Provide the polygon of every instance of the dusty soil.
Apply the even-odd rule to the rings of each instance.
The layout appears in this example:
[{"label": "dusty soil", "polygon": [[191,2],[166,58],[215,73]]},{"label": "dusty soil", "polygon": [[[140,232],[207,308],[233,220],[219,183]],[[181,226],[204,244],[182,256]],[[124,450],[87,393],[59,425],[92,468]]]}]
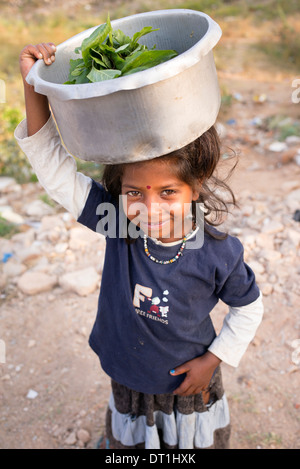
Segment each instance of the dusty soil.
[{"label": "dusty soil", "polygon": [[[234,100],[227,112],[222,113],[220,120],[224,126],[224,143],[239,152],[239,162],[231,181],[242,207],[227,220],[229,231],[240,237],[246,248],[246,259],[259,264],[258,282],[265,293],[265,316],[256,336],[237,369],[223,364],[223,377],[231,410],[232,428],[232,448],[294,449],[300,447],[300,401],[299,388],[300,368],[292,341],[300,339],[299,304],[300,295],[299,244],[289,241],[290,229],[299,233],[300,224],[292,220],[297,201],[290,201],[291,193],[300,188],[300,168],[295,159],[268,150],[268,145],[277,139],[273,131],[259,129],[249,122],[256,117],[265,117],[282,114],[300,119],[299,105],[291,103],[291,77],[273,80],[271,75],[258,74],[251,79],[242,72],[222,71],[219,77],[230,93],[241,93],[242,99]],[[6,364],[0,364],[0,448],[16,449],[94,448],[103,432],[105,413],[110,391],[110,380],[100,368],[98,359],[88,346],[88,337],[96,314],[98,290],[85,297],[58,288],[35,295],[24,295],[18,288],[15,281],[3,286],[0,307],[0,338],[6,342]],[[92,248],[85,247],[80,253],[80,265],[100,262]],[[212,313],[217,329],[221,326],[227,310],[225,305],[219,304]],[[41,190],[38,184],[27,196],[27,201],[36,199]],[[281,228],[267,229],[269,220],[281,223]],[[20,193],[14,200],[15,207],[26,203]],[[261,103],[254,102],[254,96],[265,94],[267,98]],[[78,433],[79,429],[88,431],[87,443]],[[28,398],[30,389],[38,393],[34,399]],[[64,269],[64,256],[59,256],[60,267]],[[265,241],[258,236],[262,233],[266,234]],[[235,124],[226,123],[230,119],[235,119]]]}]

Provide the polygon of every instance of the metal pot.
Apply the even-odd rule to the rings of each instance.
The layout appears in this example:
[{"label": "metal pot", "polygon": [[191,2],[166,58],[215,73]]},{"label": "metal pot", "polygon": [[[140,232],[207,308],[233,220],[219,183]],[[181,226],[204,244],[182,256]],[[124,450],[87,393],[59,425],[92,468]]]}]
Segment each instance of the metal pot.
[{"label": "metal pot", "polygon": [[90,28],[57,46],[56,61],[49,68],[39,59],[27,76],[28,83],[34,86],[36,92],[47,96],[63,142],[69,152],[80,159],[109,164],[147,160],[169,153],[184,146],[197,138],[215,123],[220,107],[220,92],[212,50],[222,35],[219,25],[206,14],[197,11],[182,9],[157,11],[138,14],[111,22],[113,29],[120,29],[127,35],[131,36],[145,26],[151,26],[160,30],[141,38],[139,42],[151,48],[155,43],[158,49],[175,49],[179,55],[169,61],[147,70],[103,82],[75,85],[63,85],[68,76],[70,58],[79,58],[74,52],[75,47],[80,46],[84,38],[89,36],[96,27]]}]

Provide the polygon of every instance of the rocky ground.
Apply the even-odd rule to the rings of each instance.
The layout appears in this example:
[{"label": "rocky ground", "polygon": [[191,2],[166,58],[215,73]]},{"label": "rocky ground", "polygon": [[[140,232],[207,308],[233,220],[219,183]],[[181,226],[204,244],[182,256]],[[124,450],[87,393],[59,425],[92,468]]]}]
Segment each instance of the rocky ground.
[{"label": "rocky ground", "polygon": [[[18,223],[22,231],[9,239],[0,238],[0,336],[3,362],[0,367],[0,448],[94,448],[103,431],[105,411],[110,391],[109,379],[100,369],[97,358],[86,343],[95,317],[105,246],[104,239],[82,227],[59,206],[45,203],[44,190],[37,184],[18,185],[14,180],[1,178],[0,183],[0,203],[2,215]],[[293,136],[279,142],[277,131],[265,125],[265,117],[286,113],[292,121],[297,117],[297,106],[290,103],[288,96],[291,91],[289,83],[279,84],[230,81],[230,87],[236,93],[227,115],[223,115],[219,127],[224,145],[224,164],[228,164],[229,146],[239,153],[239,163],[231,181],[241,207],[235,209],[225,224],[230,233],[239,237],[244,244],[246,260],[255,270],[258,282],[265,298],[265,317],[255,338],[237,370],[223,365],[223,375],[231,410],[233,448],[300,448],[300,397],[299,393],[300,347],[299,298],[300,294],[300,224],[295,215],[300,208],[300,138]],[[227,307],[220,303],[213,312],[216,329],[220,329]],[[4,342],[6,347],[5,358],[3,351]]]}]

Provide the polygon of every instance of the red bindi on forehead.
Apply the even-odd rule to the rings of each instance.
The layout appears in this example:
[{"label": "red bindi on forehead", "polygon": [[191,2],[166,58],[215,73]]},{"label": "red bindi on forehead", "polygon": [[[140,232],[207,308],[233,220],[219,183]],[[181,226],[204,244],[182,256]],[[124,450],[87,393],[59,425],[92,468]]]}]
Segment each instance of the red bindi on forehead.
[{"label": "red bindi on forehead", "polygon": [[148,185],[146,187],[148,190],[152,188],[150,187],[152,186]]}]

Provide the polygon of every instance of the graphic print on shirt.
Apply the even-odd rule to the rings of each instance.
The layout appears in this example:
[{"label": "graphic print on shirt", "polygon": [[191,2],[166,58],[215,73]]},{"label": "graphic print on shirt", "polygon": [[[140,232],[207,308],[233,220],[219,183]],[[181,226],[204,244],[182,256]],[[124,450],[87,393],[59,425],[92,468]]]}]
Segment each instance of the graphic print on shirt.
[{"label": "graphic print on shirt", "polygon": [[151,288],[136,284],[134,292],[133,304],[137,313],[138,314],[152,320],[158,321],[164,324],[168,324],[168,316],[169,310],[168,299],[169,291],[165,289],[162,293],[162,297],[160,298],[157,296],[153,297],[153,292]]}]

